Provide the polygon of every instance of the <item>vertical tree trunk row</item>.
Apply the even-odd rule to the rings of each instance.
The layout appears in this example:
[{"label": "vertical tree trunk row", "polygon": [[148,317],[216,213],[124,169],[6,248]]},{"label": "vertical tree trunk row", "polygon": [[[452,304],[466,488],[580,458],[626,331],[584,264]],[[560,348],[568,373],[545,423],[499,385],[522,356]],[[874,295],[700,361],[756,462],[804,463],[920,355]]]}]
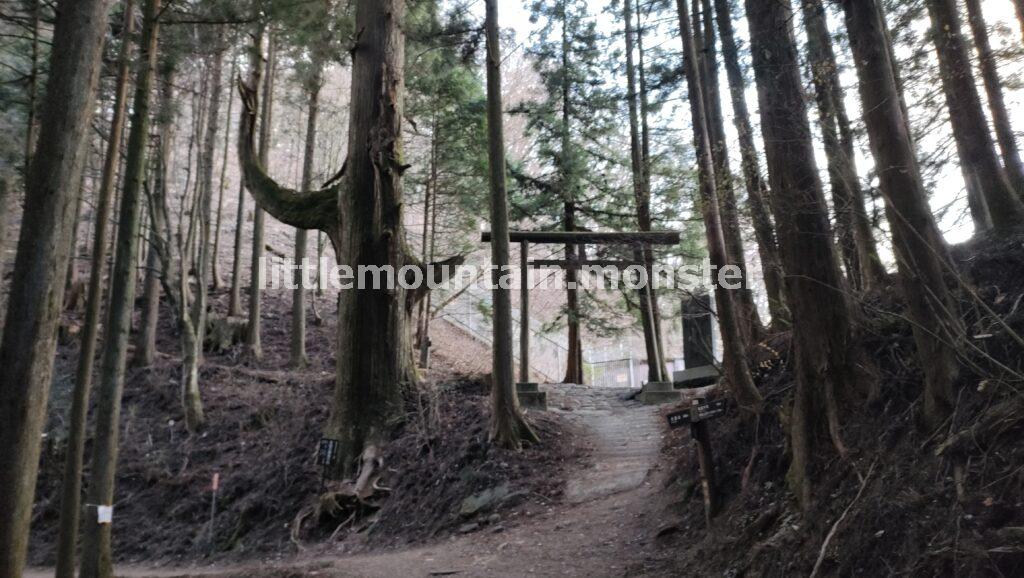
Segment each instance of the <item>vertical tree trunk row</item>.
[{"label": "vertical tree trunk row", "polygon": [[[633,0],[625,0],[623,4],[623,19],[625,26],[627,93],[626,97],[629,114],[631,165],[634,195],[637,213],[638,229],[642,231],[651,229],[650,206],[650,198],[645,196],[644,165],[647,161],[643,156],[640,137],[636,69],[634,59]],[[649,284],[638,291],[639,310],[644,338],[649,370],[648,381],[666,381],[667,376],[663,375],[664,367],[659,348],[658,331],[652,309],[651,288]],[[648,279],[653,279],[651,264],[647,260],[647,252],[641,249],[636,251],[636,258],[643,263],[648,272]]]},{"label": "vertical tree trunk row", "polygon": [[698,70],[702,77],[701,86],[705,100],[705,111],[711,145],[711,153],[716,173],[715,181],[728,259],[728,263],[739,267],[742,272],[743,286],[733,291],[736,296],[735,304],[745,342],[748,346],[761,340],[763,328],[750,286],[738,206],[728,154],[724,116],[722,111],[716,38],[710,0],[693,0],[694,36]]},{"label": "vertical tree trunk row", "polygon": [[[937,50],[943,87],[948,105],[950,119],[960,158],[960,164],[968,189],[968,196],[977,202],[983,199],[993,226],[996,230],[1005,230],[1024,223],[1024,206],[1019,195],[1015,194],[997,155],[973,76],[968,52],[961,29],[955,0],[926,0],[932,22],[932,34]],[[980,207],[971,211],[977,215],[985,213]],[[984,225],[976,220],[976,227]]]},{"label": "vertical tree trunk row", "polygon": [[1010,119],[994,54],[992,49],[980,0],[965,0],[969,22],[979,59],[979,64],[998,143],[1000,148],[1007,175],[1017,195],[1024,196],[1024,166]]},{"label": "vertical tree trunk row", "polygon": [[104,296],[103,282],[107,258],[107,238],[113,194],[116,184],[116,170],[122,152],[121,139],[125,122],[135,20],[133,0],[128,0],[125,5],[121,52],[119,58],[112,117],[95,213],[95,226],[85,316],[71,406],[68,417],[68,441],[62,485],[60,523],[58,539],[56,577],[61,578],[74,578],[76,549],[79,524],[81,484],[88,406],[92,385],[100,316]]},{"label": "vertical tree trunk row", "polygon": [[[141,196],[145,174],[149,121],[150,98],[156,63],[161,0],[146,0],[143,12],[143,26],[139,49],[140,53],[131,127],[127,144],[127,156],[118,227],[118,236],[111,282],[111,301],[107,319],[96,409],[95,434],[87,504],[112,506],[120,429],[121,399],[124,385],[126,357],[135,293],[139,225],[142,201]],[[99,524],[96,508],[92,507],[85,515],[81,575],[86,578],[107,577],[112,575],[111,543],[111,524]]]},{"label": "vertical tree trunk row", "polygon": [[60,0],[57,4],[57,18],[50,60],[50,77],[42,107],[39,144],[28,172],[26,199],[0,351],[0,447],[5,448],[0,454],[0,528],[0,576],[21,576],[26,558],[29,526],[38,470],[41,434],[53,370],[57,331],[64,290],[64,280],[70,249],[70,232],[74,224],[74,191],[82,175],[84,152],[93,113],[110,1],[104,0]]},{"label": "vertical tree trunk row", "polygon": [[783,275],[774,228],[769,209],[769,190],[761,171],[746,99],[747,84],[740,64],[731,15],[730,0],[715,0],[715,8],[724,61],[728,79],[735,126],[737,130],[748,202],[760,258],[768,301],[768,307],[774,325],[789,323],[789,313],[783,297]]},{"label": "vertical tree trunk row", "polygon": [[[691,30],[686,0],[676,0],[684,60],[684,69],[691,98],[689,99],[697,158],[702,212],[711,263],[717,267],[723,267],[728,261],[717,195],[714,164],[711,152],[712,147],[705,110],[705,101],[701,76],[698,69],[696,44]],[[745,412],[755,414],[760,412],[763,400],[752,379],[744,352],[743,339],[739,326],[740,322],[733,300],[733,294],[716,282],[715,289],[718,316],[725,352],[725,370],[728,383],[738,404]]]},{"label": "vertical tree trunk row", "polygon": [[828,28],[826,12],[821,0],[803,0],[802,5],[803,18],[807,39],[808,60],[814,88],[824,148],[828,162],[828,169],[835,213],[838,242],[848,276],[857,289],[869,289],[884,281],[885,271],[878,254],[866,209],[855,162],[853,137],[843,97],[843,91],[839,78],[839,70],[832,44],[832,38]]},{"label": "vertical tree trunk row", "polygon": [[936,428],[950,411],[953,399],[953,386],[957,373],[956,344],[962,341],[963,329],[960,325],[956,302],[946,284],[945,275],[951,264],[944,241],[932,215],[916,160],[903,109],[899,105],[898,91],[885,35],[884,23],[877,0],[843,0],[843,6],[857,68],[865,119],[892,230],[903,292],[908,302],[919,362],[925,376],[924,414],[930,424]]},{"label": "vertical tree trunk row", "polygon": [[796,360],[794,369],[796,384],[789,432],[792,455],[789,482],[803,509],[808,510],[811,502],[809,472],[820,431],[826,423],[834,445],[841,454],[846,452],[840,437],[837,396],[855,387],[854,358],[855,346],[844,283],[833,247],[827,207],[815,157],[792,22],[793,12],[789,3],[746,0],[755,75],[757,81],[763,138],[772,192],[772,201],[783,266],[786,273],[786,300],[793,316],[793,337]]}]

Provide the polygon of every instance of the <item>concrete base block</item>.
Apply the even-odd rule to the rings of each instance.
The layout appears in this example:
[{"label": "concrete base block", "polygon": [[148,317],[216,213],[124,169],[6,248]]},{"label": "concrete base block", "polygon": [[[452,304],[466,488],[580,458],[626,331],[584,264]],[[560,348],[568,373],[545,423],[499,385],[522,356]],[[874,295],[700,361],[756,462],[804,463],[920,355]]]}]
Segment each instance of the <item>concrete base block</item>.
[{"label": "concrete base block", "polygon": [[677,403],[682,400],[682,395],[680,391],[652,391],[648,392],[642,392],[636,397],[645,405],[659,405],[664,404]]},{"label": "concrete base block", "polygon": [[539,391],[539,386],[535,383],[518,383],[516,386],[517,394],[521,408],[529,410],[540,411],[547,411],[547,392]]},{"label": "concrete base block", "polygon": [[678,389],[688,389],[704,387],[715,384],[720,379],[720,373],[717,367],[709,365],[700,367],[686,369],[682,371],[677,371],[673,373],[673,377],[674,387]]}]

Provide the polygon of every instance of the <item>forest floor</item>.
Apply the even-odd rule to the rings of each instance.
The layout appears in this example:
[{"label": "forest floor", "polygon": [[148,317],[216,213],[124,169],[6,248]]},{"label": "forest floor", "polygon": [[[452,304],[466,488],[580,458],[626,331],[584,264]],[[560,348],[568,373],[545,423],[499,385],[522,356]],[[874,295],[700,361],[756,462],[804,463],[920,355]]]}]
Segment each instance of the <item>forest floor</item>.
[{"label": "forest floor", "polygon": [[[787,407],[794,386],[789,333],[779,332],[749,350],[749,361],[767,408],[755,424],[731,409],[710,428],[722,505],[718,515],[707,528],[688,431],[664,429],[666,407],[653,410],[628,399],[627,391],[550,385],[549,411],[528,414],[543,442],[522,452],[501,452],[486,445],[488,350],[483,344],[443,323],[437,328],[435,365],[386,455],[388,496],[372,509],[295,524],[295,518],[320,492],[313,456],[331,387],[331,324],[310,327],[311,366],[299,371],[287,369],[287,302],[269,300],[264,337],[268,357],[256,365],[235,349],[208,356],[203,375],[210,424],[203,434],[188,437],[181,428],[176,358],[164,355],[154,368],[132,370],[126,388],[115,536],[120,575],[169,577],[426,576],[1017,576],[1024,575],[1024,392],[1024,235],[1005,239],[977,239],[952,251],[965,289],[959,305],[971,344],[963,349],[953,414],[938,428],[927,428],[920,420],[921,371],[896,284],[857,297],[863,373],[859,391],[847,391],[841,430],[850,455],[840,457],[822,434],[814,439],[812,510],[800,513],[787,487]],[[31,555],[37,569],[51,566],[58,503],[62,421],[74,358],[73,346],[61,347],[41,469]],[[216,532],[209,533],[210,475],[221,473]],[[170,326],[161,331],[161,351],[177,349]]]},{"label": "forest floor", "polygon": [[322,549],[301,553],[276,563],[201,566],[190,569],[125,565],[118,568],[118,576],[188,577],[192,576],[249,577],[325,576],[330,577],[509,576],[524,575],[547,576],[670,576],[667,560],[674,553],[660,545],[657,536],[665,505],[659,482],[662,477],[659,452],[663,439],[663,421],[658,410],[627,400],[629,390],[608,390],[574,386],[549,386],[553,412],[580,426],[582,435],[595,445],[591,462],[570,473],[564,502],[507,519],[424,546],[341,556]]}]

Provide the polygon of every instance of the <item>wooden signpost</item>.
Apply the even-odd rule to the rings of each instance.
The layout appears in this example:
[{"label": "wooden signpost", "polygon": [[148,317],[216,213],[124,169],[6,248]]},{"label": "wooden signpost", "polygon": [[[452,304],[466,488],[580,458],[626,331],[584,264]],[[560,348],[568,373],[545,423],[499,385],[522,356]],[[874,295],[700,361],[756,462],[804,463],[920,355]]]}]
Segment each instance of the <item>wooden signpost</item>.
[{"label": "wooden signpost", "polygon": [[714,467],[714,460],[707,421],[724,415],[726,408],[726,400],[707,401],[695,399],[688,411],[681,411],[668,414],[667,419],[669,427],[674,429],[687,425],[691,427],[691,435],[696,447],[701,479],[701,487],[704,500],[706,523],[710,526],[710,520],[717,514],[718,504]]}]

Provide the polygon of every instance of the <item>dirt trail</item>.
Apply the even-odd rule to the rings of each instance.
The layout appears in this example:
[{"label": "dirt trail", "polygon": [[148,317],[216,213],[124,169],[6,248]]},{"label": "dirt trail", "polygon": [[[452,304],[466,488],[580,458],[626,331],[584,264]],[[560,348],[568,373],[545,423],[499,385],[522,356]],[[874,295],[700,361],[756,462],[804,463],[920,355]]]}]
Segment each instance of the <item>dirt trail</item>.
[{"label": "dirt trail", "polygon": [[[375,578],[438,576],[614,576],[661,575],[662,558],[672,553],[659,551],[655,538],[660,516],[656,488],[659,449],[664,433],[656,409],[623,399],[628,391],[568,386],[547,386],[550,410],[562,413],[590,431],[596,449],[592,465],[568,483],[566,504],[554,507],[532,517],[506,521],[498,526],[431,545],[412,549],[351,556],[309,559],[309,554],[275,564],[183,569],[118,568],[118,577],[177,577],[194,576],[245,577],[264,576],[271,577],[314,576]],[[50,576],[47,572],[27,576]]]}]

